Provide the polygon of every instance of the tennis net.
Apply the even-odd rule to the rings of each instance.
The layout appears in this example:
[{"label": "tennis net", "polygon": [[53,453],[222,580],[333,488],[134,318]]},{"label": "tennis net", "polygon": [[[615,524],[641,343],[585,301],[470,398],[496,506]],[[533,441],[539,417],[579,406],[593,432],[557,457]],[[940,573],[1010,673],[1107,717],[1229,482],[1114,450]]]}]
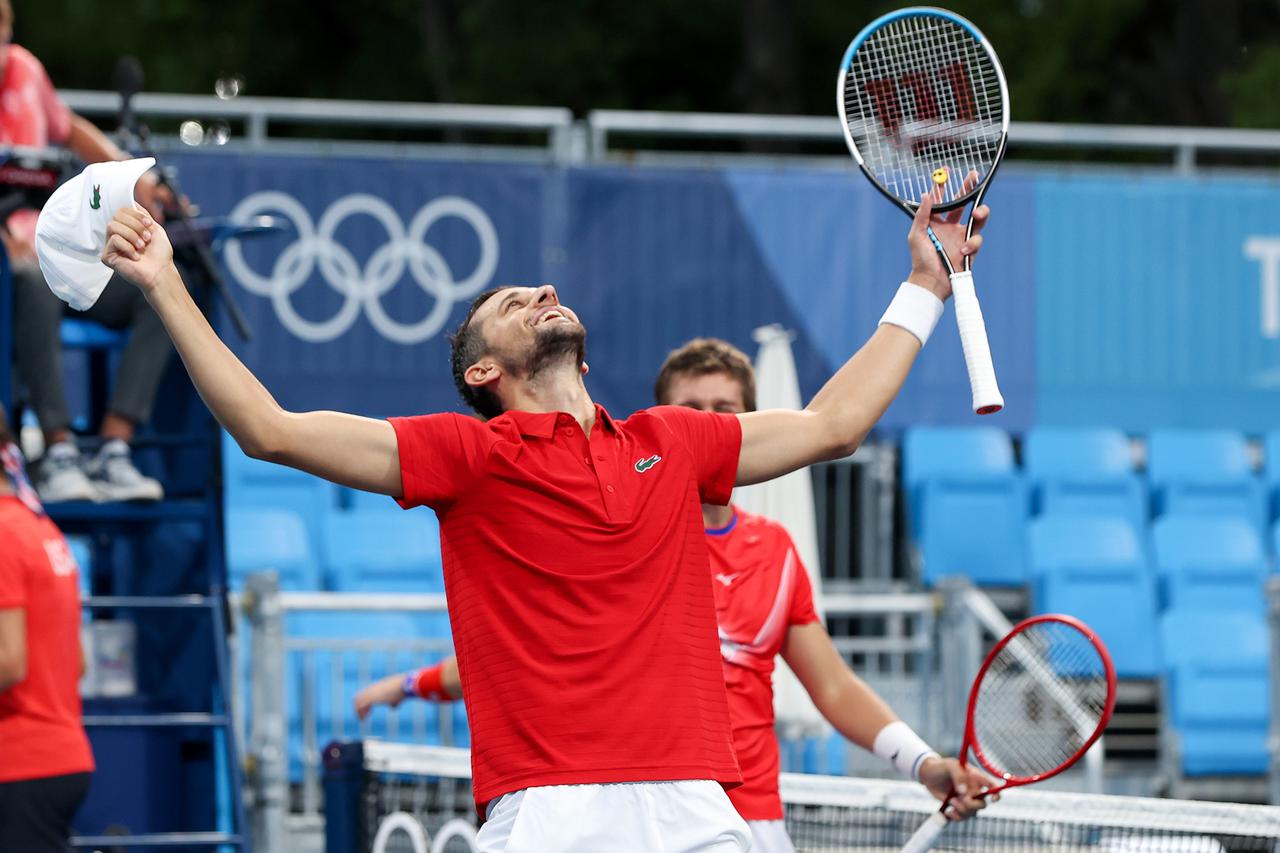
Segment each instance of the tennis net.
[{"label": "tennis net", "polygon": [[[1042,851],[1088,851],[1092,853],[1242,853],[1246,851],[1280,851],[1280,807],[1012,789],[977,818],[947,827],[934,850],[990,853],[1038,853]],[[462,749],[370,741],[331,745],[326,751],[327,850],[380,853],[463,853],[474,850],[475,814],[471,798],[469,753]],[[923,820],[935,811],[938,805],[918,784],[893,780],[782,774],[782,788],[788,832],[800,853],[878,853],[898,850]]]}]

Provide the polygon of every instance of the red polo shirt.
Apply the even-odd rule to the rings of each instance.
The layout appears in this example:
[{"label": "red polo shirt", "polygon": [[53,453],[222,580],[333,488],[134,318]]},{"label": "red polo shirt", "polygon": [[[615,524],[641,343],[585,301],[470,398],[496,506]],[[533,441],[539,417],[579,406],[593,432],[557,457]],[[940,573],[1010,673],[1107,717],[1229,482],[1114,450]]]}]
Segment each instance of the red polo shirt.
[{"label": "red polo shirt", "polygon": [[741,781],[732,748],[700,503],[727,503],[736,475],[741,436],[737,418],[676,407],[655,407],[616,422],[600,406],[589,438],[570,414],[510,412],[486,423],[454,413],[395,419],[406,507],[429,505],[439,516],[445,579],[454,638],[471,730],[474,791],[478,807],[509,791],[545,785],[712,778],[730,787]]},{"label": "red polo shirt", "polygon": [[790,627],[819,621],[808,575],[787,530],[776,521],[735,508],[732,524],[721,530],[706,530],[735,748],[745,783],[729,795],[740,815],[747,820],[776,820],[784,817],[779,791],[779,748],[775,732],[772,676],[776,657],[781,651]]},{"label": "red polo shirt", "polygon": [[0,496],[0,609],[21,609],[25,613],[27,669],[26,679],[0,692],[0,783],[92,771],[95,765],[81,721],[81,703],[78,687],[81,659],[79,632],[81,619],[77,566],[61,533],[46,516],[37,516],[14,496]]}]

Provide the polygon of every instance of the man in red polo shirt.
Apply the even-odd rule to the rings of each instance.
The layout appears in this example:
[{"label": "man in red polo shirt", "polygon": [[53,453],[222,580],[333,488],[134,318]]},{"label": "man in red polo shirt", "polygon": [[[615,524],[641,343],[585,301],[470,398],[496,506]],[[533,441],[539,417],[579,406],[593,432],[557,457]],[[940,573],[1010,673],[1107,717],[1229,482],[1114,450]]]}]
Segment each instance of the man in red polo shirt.
[{"label": "man in red polo shirt", "polygon": [[71,820],[87,791],[94,762],[82,724],[78,682],[82,668],[78,568],[64,538],[44,512],[23,469],[21,457],[0,406],[0,674],[0,850],[27,853],[61,853],[68,850]]},{"label": "man in red polo shirt", "polygon": [[[967,240],[957,217],[932,215],[932,199],[924,199],[908,234],[912,269],[872,337],[803,410],[720,414],[657,406],[618,422],[592,401],[584,385],[585,328],[552,287],[504,287],[478,296],[453,341],[453,376],[465,400],[488,422],[450,413],[381,421],[328,412],[287,413],[219,340],[182,285],[164,230],[137,209],[120,209],[109,226],[104,261],[139,287],[162,318],[202,398],[249,455],[296,467],[342,484],[397,497],[404,507],[431,506],[440,519],[446,589],[473,740],[473,780],[477,802],[488,816],[479,838],[482,851],[728,851],[748,849],[748,832],[721,789],[741,784],[731,741],[700,505],[727,502],[734,485],[763,481],[803,466],[852,453],[895,396],[950,294],[950,282],[928,235],[929,227],[957,262],[979,250],[980,235]],[[973,213],[978,229],[988,218],[985,206]]]},{"label": "man in red polo shirt", "polygon": [[[773,678],[776,656],[781,655],[798,677],[821,714],[845,737],[884,759],[899,772],[922,783],[941,801],[955,790],[969,795],[956,798],[949,813],[953,820],[968,817],[987,803],[978,794],[993,782],[976,768],[962,768],[955,759],[942,759],[895,714],[885,701],[852,671],[833,644],[815,609],[808,573],[787,530],[777,522],[730,505],[703,504],[702,515],[706,531],[735,750],[745,784],[728,792],[739,814],[748,822],[753,838],[752,853],[796,853],[786,831],[779,788],[779,747],[775,732]],[[657,402],[704,411],[740,414],[756,410],[755,373],[746,355],[722,340],[702,338],[671,352],[659,371],[654,391]]]},{"label": "man in red polo shirt", "polygon": [[[796,853],[784,825],[779,785],[779,748],[775,732],[772,676],[779,653],[800,678],[822,715],[845,737],[885,759],[903,774],[922,782],[939,800],[947,797],[954,786],[976,794],[956,800],[951,817],[966,818],[986,804],[976,795],[992,781],[975,768],[961,768],[955,759],[942,759],[902,721],[878,695],[853,672],[836,649],[815,611],[809,578],[789,533],[777,522],[730,505],[704,504],[701,511],[708,545],[734,748],[745,783],[727,792],[737,811],[747,822],[753,839],[752,853]],[[722,340],[704,338],[691,341],[668,355],[656,378],[654,396],[659,405],[675,405],[707,412],[737,414],[756,410],[755,375],[747,356]],[[450,657],[437,665],[373,682],[354,697],[357,714],[362,720],[374,704],[396,705],[409,696],[447,702],[460,696],[457,661]]]}]

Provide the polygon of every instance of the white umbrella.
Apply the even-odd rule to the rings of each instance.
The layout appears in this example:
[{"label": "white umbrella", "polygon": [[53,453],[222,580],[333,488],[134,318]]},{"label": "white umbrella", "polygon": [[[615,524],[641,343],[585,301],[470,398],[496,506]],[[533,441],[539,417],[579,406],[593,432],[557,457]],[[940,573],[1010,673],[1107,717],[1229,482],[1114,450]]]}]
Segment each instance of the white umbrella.
[{"label": "white umbrella", "polygon": [[[733,501],[745,510],[768,517],[782,524],[790,534],[810,577],[816,611],[825,623],[812,482],[809,469],[802,469],[771,481],[735,490]],[[777,324],[755,329],[753,337],[760,347],[756,358],[757,404],[758,409],[801,409],[802,405],[797,374],[791,347],[792,335]],[[786,738],[825,735],[830,729],[789,667],[779,658],[774,675],[774,703],[777,722]]]}]

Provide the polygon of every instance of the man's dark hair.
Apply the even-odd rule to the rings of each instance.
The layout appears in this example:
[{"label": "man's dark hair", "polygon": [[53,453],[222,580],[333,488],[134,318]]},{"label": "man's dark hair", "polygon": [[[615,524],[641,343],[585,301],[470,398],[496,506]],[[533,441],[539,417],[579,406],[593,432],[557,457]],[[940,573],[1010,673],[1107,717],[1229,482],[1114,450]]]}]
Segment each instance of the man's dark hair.
[{"label": "man's dark hair", "polygon": [[469,385],[465,379],[465,371],[487,353],[488,345],[480,329],[471,327],[473,317],[481,305],[505,288],[500,287],[487,290],[478,295],[472,302],[465,319],[450,336],[452,373],[456,388],[465,403],[478,414],[487,420],[501,415],[503,411],[501,404],[494,393],[489,388]]},{"label": "man's dark hair", "polygon": [[746,411],[756,411],[756,395],[755,374],[750,361],[744,353],[725,341],[714,338],[696,338],[670,353],[660,369],[654,388],[655,401],[660,404],[666,404],[670,384],[676,375],[692,375],[697,376],[720,373],[726,375],[739,383]]}]

